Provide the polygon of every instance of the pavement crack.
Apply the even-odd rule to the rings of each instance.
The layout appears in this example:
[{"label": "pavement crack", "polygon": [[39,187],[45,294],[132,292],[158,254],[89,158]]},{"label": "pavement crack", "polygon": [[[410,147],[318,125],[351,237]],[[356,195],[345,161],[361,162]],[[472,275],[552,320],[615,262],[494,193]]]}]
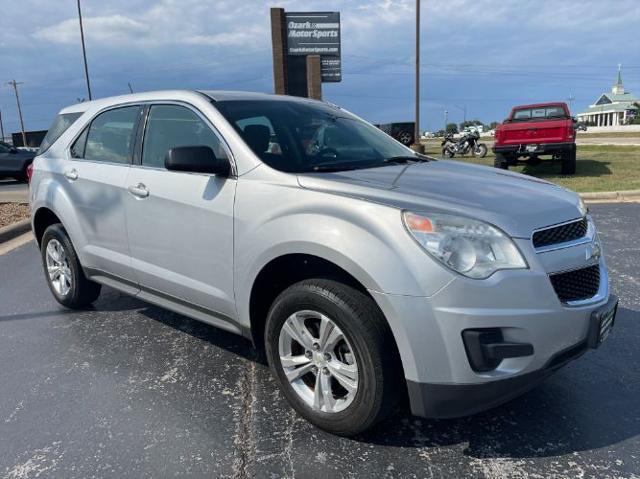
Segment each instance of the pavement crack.
[{"label": "pavement crack", "polygon": [[294,463],[292,458],[293,440],[293,434],[295,425],[298,417],[296,412],[291,407],[290,416],[290,421],[286,431],[286,435],[287,441],[283,452],[288,464],[289,468],[290,475],[287,477],[295,478],[295,468]]},{"label": "pavement crack", "polygon": [[241,399],[240,408],[234,438],[234,443],[236,447],[232,478],[235,479],[243,479],[249,477],[248,469],[251,463],[255,461],[256,449],[256,442],[253,429],[253,416],[257,393],[257,389],[256,366],[255,362],[250,360],[247,368],[244,368],[243,372],[238,381],[238,394]]}]

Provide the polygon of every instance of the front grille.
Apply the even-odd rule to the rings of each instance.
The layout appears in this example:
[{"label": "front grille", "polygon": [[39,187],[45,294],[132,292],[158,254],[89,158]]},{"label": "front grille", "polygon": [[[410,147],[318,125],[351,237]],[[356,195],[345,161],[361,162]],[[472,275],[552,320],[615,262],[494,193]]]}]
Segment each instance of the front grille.
[{"label": "front grille", "polygon": [[597,294],[600,284],[600,274],[599,265],[592,266],[567,272],[550,275],[550,279],[554,289],[559,299],[564,302],[585,300],[591,298]]},{"label": "front grille", "polygon": [[533,245],[537,248],[566,242],[578,239],[583,237],[587,234],[588,224],[586,217],[573,222],[537,231],[533,234]]}]

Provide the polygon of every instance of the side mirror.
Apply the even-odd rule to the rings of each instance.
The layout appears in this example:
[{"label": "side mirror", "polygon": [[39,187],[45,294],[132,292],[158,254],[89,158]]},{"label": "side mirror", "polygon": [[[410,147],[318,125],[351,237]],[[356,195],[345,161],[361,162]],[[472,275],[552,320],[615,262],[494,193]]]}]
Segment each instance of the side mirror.
[{"label": "side mirror", "polygon": [[201,173],[207,173],[225,177],[229,175],[230,171],[230,167],[229,162],[225,159],[218,159],[211,148],[207,146],[186,146],[169,149],[165,158],[165,167],[167,170],[188,172]]}]

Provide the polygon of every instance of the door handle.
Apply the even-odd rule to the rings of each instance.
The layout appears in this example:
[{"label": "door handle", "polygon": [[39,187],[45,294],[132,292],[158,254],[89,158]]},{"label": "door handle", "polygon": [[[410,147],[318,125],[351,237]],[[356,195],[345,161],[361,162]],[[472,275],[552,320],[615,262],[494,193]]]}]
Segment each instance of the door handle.
[{"label": "door handle", "polygon": [[132,185],[128,187],[128,191],[133,195],[139,198],[145,198],[149,196],[149,191],[143,183],[139,183],[136,185]]},{"label": "door handle", "polygon": [[78,179],[78,174],[76,170],[75,169],[71,169],[64,172],[64,176],[68,179],[74,181]]}]

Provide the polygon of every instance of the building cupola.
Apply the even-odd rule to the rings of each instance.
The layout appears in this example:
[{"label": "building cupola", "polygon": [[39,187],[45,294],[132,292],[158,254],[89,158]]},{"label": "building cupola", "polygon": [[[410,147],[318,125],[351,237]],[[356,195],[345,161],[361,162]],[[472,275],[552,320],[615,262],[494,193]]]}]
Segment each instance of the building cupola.
[{"label": "building cupola", "polygon": [[617,95],[622,95],[625,93],[621,75],[621,64],[619,64],[618,67],[618,74],[616,83],[612,88],[612,94]]}]

